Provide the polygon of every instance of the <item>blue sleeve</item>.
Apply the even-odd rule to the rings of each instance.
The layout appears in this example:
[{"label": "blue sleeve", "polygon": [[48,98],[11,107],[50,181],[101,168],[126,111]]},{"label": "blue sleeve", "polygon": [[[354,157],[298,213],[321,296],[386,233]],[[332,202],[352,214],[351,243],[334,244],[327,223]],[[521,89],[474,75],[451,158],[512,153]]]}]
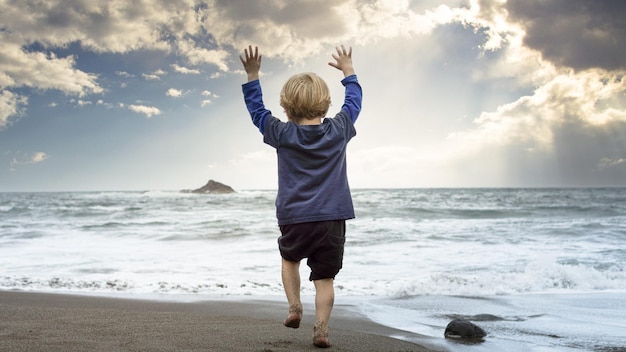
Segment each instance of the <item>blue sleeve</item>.
[{"label": "blue sleeve", "polygon": [[362,90],[356,75],[351,75],[344,78],[341,82],[345,88],[345,100],[343,105],[342,110],[346,111],[350,117],[353,123],[356,121],[361,110],[362,96]]},{"label": "blue sleeve", "polygon": [[267,110],[264,105],[262,98],[262,92],[260,82],[259,80],[253,80],[242,85],[242,88],[246,105],[252,119],[253,124],[258,128],[261,133],[264,133],[264,127],[267,120],[271,115],[271,111]]}]

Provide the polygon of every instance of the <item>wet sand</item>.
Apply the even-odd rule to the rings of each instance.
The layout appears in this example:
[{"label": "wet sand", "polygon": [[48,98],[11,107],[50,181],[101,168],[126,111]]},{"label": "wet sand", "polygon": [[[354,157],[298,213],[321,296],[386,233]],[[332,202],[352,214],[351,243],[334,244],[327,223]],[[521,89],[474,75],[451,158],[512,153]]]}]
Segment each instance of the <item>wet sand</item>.
[{"label": "wet sand", "polygon": [[[240,351],[268,352],[279,351],[321,351],[312,344],[313,308],[305,306],[305,316],[299,329],[286,328],[282,324],[287,312],[286,305],[271,301],[257,300],[218,300],[187,303],[155,301],[148,300],[9,291],[0,291],[0,351]],[[430,351],[423,346],[389,336],[406,336],[407,332],[396,330],[374,323],[344,307],[336,306],[331,321],[329,338],[333,346],[327,350],[355,352],[372,351]],[[413,340],[420,337],[414,334]]]}]

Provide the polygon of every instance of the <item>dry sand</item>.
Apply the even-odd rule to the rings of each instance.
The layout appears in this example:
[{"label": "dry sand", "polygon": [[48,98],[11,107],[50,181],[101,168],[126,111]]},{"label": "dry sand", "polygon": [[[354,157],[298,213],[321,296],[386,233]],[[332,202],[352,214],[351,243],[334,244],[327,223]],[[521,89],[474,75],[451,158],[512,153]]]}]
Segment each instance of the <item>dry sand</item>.
[{"label": "dry sand", "polygon": [[[286,328],[281,324],[287,313],[286,305],[270,301],[245,301],[218,300],[202,302],[183,303],[130,299],[7,291],[0,291],[0,351],[245,351],[265,352],[276,351],[321,351],[312,345],[312,307],[305,307],[305,316],[299,329]],[[333,346],[327,350],[360,352],[369,351],[429,351],[413,343],[389,337],[407,334],[374,323],[340,306],[336,306],[331,321],[329,338]]]}]

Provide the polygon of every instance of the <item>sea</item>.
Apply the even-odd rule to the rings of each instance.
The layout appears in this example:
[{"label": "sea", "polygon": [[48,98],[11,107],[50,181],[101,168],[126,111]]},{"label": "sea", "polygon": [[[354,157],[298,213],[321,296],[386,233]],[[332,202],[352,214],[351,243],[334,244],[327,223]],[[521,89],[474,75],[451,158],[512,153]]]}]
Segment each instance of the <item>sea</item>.
[{"label": "sea", "polygon": [[[354,189],[352,193],[357,217],[347,222],[347,237],[343,267],[335,281],[336,305],[346,306],[376,322],[406,332],[393,336],[447,351],[626,351],[626,188],[449,188],[439,189],[422,188],[416,189]],[[129,297],[149,297],[168,300],[201,300],[219,297],[254,299],[261,297],[284,300],[277,240],[279,234],[274,208],[275,190],[240,190],[232,194],[216,195],[161,191],[0,193],[0,290],[13,290]],[[446,323],[458,318],[469,320],[487,331],[485,339],[474,341],[444,338]],[[311,303],[315,288],[307,280],[309,271],[304,262],[301,266],[303,298]]]}]

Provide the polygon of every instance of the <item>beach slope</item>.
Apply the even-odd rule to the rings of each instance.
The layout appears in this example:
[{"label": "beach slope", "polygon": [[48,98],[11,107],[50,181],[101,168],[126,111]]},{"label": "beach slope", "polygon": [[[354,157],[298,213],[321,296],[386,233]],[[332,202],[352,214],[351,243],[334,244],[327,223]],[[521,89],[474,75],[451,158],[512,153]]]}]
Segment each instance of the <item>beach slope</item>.
[{"label": "beach slope", "polygon": [[[312,317],[305,317],[300,329],[289,329],[282,325],[284,307],[276,302],[246,300],[242,301],[222,300],[186,303],[84,296],[6,291],[0,291],[0,350],[6,351],[239,351],[269,352],[274,351],[309,351],[319,350],[312,345]],[[374,323],[338,306],[332,319],[330,336],[334,351],[429,351],[413,343],[389,337],[404,333]]]}]

